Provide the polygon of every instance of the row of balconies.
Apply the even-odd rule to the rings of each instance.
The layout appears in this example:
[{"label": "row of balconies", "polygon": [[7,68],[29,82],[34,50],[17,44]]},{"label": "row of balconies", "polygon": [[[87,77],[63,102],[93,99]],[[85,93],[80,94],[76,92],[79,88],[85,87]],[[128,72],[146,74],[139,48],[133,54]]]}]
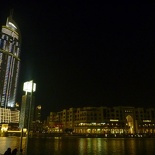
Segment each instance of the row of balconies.
[{"label": "row of balconies", "polygon": [[75,111],[73,112],[63,112],[58,114],[63,115],[77,114],[78,116],[78,114],[85,115],[95,115],[100,113],[101,116],[101,113],[108,114],[115,114],[116,115],[117,114],[122,115],[124,113],[129,113],[141,115],[142,114],[143,115],[147,114],[148,115],[155,115],[155,112],[153,111],[154,112],[150,111],[145,112],[143,111],[138,112],[140,111],[130,112],[124,111],[126,112],[118,111],[113,111],[115,112],[111,111],[105,111],[101,112],[101,111],[96,112],[90,111],[92,112],[88,111],[87,112],[83,112],[79,111],[81,112],[77,111],[79,112]]},{"label": "row of balconies", "polygon": [[[108,119],[106,120],[111,119],[113,119],[124,120],[122,119],[126,117],[120,117],[116,116],[118,117],[113,116],[109,117],[111,116],[103,117],[92,117],[94,116],[88,117],[82,117],[84,116],[80,117],[68,117],[70,116],[67,117],[63,116],[65,117],[60,118],[62,117],[58,118],[60,117],[53,117],[55,118],[51,117],[53,118],[50,117],[50,121],[63,120],[100,120],[104,119],[102,120]],[[143,119],[151,120],[155,120],[155,118],[146,117],[144,116],[139,116],[141,117],[136,117],[132,119],[139,120],[145,120]]]},{"label": "row of balconies", "polygon": [[126,118],[127,113],[131,114],[131,115],[134,121],[135,120],[141,121],[145,119],[150,120],[155,120],[155,109],[148,109],[148,110],[141,108],[136,108],[136,111],[133,107],[131,108],[126,109],[128,110],[123,110],[119,108],[105,108],[99,107],[93,108],[89,107],[86,107],[82,108],[76,108],[78,109],[71,108],[68,110],[64,109],[63,111],[56,113],[51,112],[50,120],[48,121],[99,121],[111,119],[123,120],[127,119]]}]

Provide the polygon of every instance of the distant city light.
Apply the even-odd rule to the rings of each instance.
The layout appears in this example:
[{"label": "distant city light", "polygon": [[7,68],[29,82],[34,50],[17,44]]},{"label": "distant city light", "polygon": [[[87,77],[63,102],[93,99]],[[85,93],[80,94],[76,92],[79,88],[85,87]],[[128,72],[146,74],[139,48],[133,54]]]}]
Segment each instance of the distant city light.
[{"label": "distant city light", "polygon": [[18,107],[19,107],[19,103],[16,103],[15,106]]},{"label": "distant city light", "polygon": [[151,122],[151,120],[143,120],[143,122]]},{"label": "distant city light", "polygon": [[41,105],[38,105],[37,108],[38,109],[40,110],[41,109]]},{"label": "distant city light", "polygon": [[110,121],[114,121],[115,122],[120,120],[114,119],[110,119]]}]

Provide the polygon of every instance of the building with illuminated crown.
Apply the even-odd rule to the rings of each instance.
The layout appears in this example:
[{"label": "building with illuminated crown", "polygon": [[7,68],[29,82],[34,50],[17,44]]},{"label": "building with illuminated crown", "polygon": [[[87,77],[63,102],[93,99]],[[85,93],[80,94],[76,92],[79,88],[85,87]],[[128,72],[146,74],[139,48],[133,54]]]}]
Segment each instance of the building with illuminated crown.
[{"label": "building with illuminated crown", "polygon": [[17,25],[14,21],[11,16],[7,18],[6,25],[4,26],[2,26],[1,34],[0,35],[0,107],[8,108],[9,107],[14,107],[15,105],[16,94],[17,88],[17,84],[19,72],[20,58],[20,33],[19,29]]},{"label": "building with illuminated crown", "polygon": [[[1,30],[0,37],[0,118],[0,123],[10,123],[19,122],[19,112],[18,110],[12,111],[10,110],[15,107],[16,99],[17,85],[19,73],[20,59],[20,48],[21,38],[19,29],[17,25],[13,19],[11,14],[7,19],[6,24],[4,27],[3,25]],[[15,120],[12,118],[16,118],[16,120]],[[13,113],[13,117],[11,117],[12,115]],[[5,109],[10,109],[8,110]],[[17,118],[18,116],[18,120]]]}]

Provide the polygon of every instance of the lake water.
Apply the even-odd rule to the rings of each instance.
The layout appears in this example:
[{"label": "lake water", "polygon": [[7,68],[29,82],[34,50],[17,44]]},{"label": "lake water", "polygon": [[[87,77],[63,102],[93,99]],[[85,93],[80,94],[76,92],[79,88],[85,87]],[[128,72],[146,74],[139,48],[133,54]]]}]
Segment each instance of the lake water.
[{"label": "lake water", "polygon": [[[120,138],[108,138],[110,139],[102,138],[81,138],[67,137],[61,138],[57,137],[53,138],[40,138],[29,139],[28,151],[28,155],[104,155],[155,155],[155,139],[153,138],[146,138],[142,139],[134,138],[126,138],[128,139]],[[0,137],[0,153],[4,153],[4,152],[8,147],[15,148],[19,148],[20,142],[20,138],[18,137]],[[25,148],[26,140],[27,139],[23,138],[23,149],[25,153]]]}]

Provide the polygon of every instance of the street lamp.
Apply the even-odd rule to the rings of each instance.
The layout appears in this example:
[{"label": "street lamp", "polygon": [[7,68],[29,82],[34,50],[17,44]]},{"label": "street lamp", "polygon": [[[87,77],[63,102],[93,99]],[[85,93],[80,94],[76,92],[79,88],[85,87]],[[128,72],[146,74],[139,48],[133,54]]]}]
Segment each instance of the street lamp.
[{"label": "street lamp", "polygon": [[[21,138],[20,149],[22,149],[22,142],[23,132],[23,128],[26,127],[27,129],[27,135],[26,150],[26,155],[27,153],[27,148],[29,135],[31,116],[32,106],[33,92],[37,91],[36,90],[36,83],[33,82],[33,80],[29,81],[28,81],[24,83],[23,87],[23,91],[25,91],[25,98],[22,102],[21,115],[20,123],[21,131]],[[26,114],[26,110],[28,110],[27,113],[28,114]],[[27,118],[27,120],[24,119]],[[26,115],[26,117],[24,116]]]},{"label": "street lamp", "polygon": [[28,91],[29,92],[31,93],[36,91],[36,84],[35,82],[34,84],[32,79],[31,81],[25,82],[23,86],[23,91],[27,92],[26,93],[26,95]]}]

